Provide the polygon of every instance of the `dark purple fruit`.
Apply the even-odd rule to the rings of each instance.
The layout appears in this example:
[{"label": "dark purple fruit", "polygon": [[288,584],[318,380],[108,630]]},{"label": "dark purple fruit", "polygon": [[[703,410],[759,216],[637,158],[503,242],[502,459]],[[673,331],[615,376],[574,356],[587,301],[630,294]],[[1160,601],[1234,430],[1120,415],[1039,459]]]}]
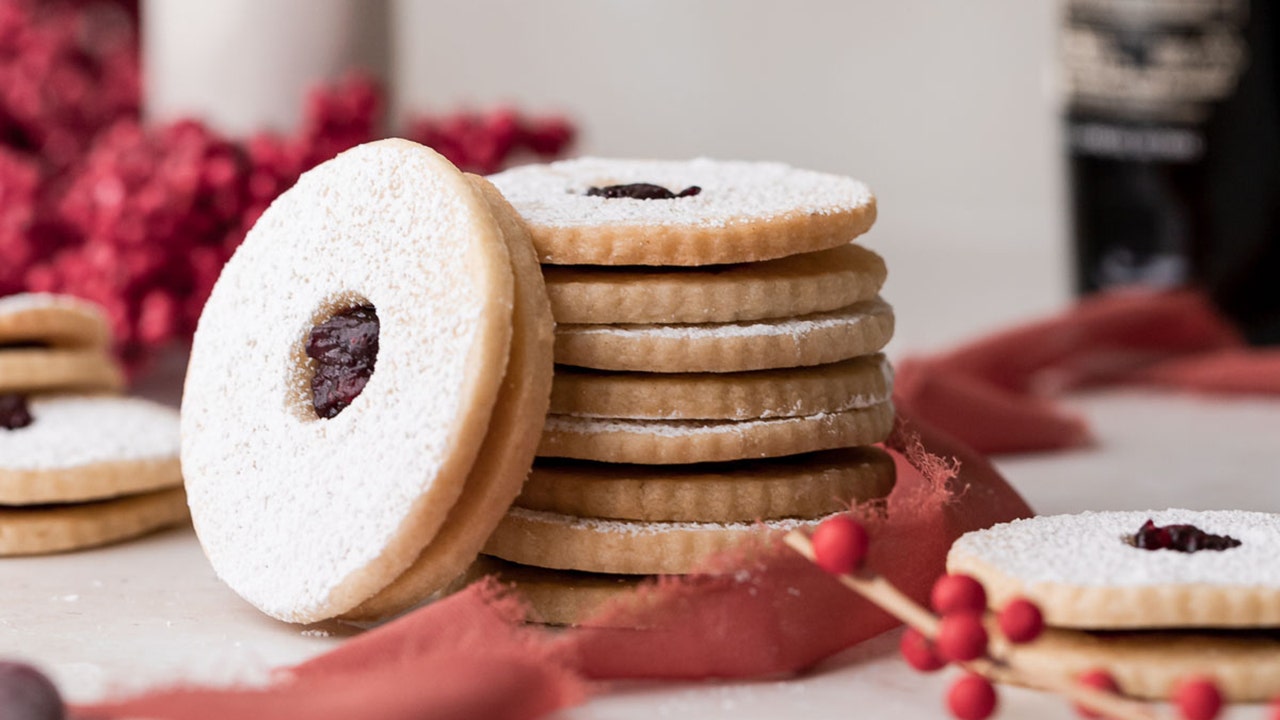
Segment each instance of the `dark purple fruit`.
[{"label": "dark purple fruit", "polygon": [[0,428],[7,430],[13,430],[25,427],[32,423],[33,419],[25,396],[13,393],[0,394]]},{"label": "dark purple fruit", "polygon": [[691,186],[676,194],[662,186],[648,183],[635,183],[622,185],[614,185],[602,187],[590,187],[585,194],[594,197],[601,197],[609,199],[623,198],[644,200],[663,199],[671,199],[696,196],[701,192],[701,188],[697,186]]},{"label": "dark purple fruit", "polygon": [[64,704],[56,687],[49,678],[33,667],[21,663],[0,661],[0,720],[65,720],[66,714]]},{"label": "dark purple fruit", "polygon": [[353,402],[362,391],[373,373],[379,348],[379,321],[374,307],[366,305],[349,309],[339,313],[313,328],[308,339],[306,354],[317,362],[317,369],[311,383],[315,411],[321,418],[333,418]]}]

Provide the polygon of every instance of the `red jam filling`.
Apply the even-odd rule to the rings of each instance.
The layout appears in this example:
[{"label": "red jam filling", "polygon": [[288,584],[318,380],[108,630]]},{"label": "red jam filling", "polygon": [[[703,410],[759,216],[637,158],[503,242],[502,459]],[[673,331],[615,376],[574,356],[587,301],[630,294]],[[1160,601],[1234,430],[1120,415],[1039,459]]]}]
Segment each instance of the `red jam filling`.
[{"label": "red jam filling", "polygon": [[0,395],[0,428],[7,430],[14,430],[28,426],[34,421],[30,412],[26,397],[19,394],[7,393]]},{"label": "red jam filling", "polygon": [[359,396],[373,373],[379,348],[379,321],[374,306],[366,305],[352,308],[336,314],[312,329],[306,348],[306,354],[317,362],[317,368],[311,382],[313,405],[318,416],[326,419],[336,417]]},{"label": "red jam filling", "polygon": [[601,197],[609,199],[623,198],[644,200],[663,199],[671,199],[696,196],[701,192],[701,188],[697,186],[691,186],[678,193],[673,192],[664,187],[648,183],[635,183],[631,184],[617,185],[589,188],[585,194],[592,197]]},{"label": "red jam filling", "polygon": [[1240,546],[1242,541],[1229,537],[1207,533],[1192,525],[1180,525],[1158,526],[1149,518],[1134,536],[1129,537],[1130,544],[1140,549],[1151,550],[1167,549],[1185,553],[1192,553],[1204,550],[1222,551]]}]

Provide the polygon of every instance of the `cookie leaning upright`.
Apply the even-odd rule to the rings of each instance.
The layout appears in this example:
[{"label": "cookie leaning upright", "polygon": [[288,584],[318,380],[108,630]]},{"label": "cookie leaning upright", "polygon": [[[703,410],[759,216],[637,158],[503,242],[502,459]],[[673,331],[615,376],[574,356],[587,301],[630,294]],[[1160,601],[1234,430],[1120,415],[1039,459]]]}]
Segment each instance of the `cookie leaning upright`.
[{"label": "cookie leaning upright", "polygon": [[461,493],[487,431],[506,367],[512,335],[513,275],[506,242],[483,196],[460,172],[431,149],[393,139],[357,147],[306,173],[266,210],[219,278],[196,331],[182,408],[182,455],[193,519],[203,547],[217,574],[244,598],[274,617],[301,623],[343,614],[380,591],[410,566],[438,532]]},{"label": "cookie leaning upright", "polygon": [[[869,229],[875,218],[875,198],[864,184],[849,178],[793,168],[777,163],[708,160],[677,161],[584,158],[512,169],[490,178],[528,223],[542,263],[558,265],[635,265],[688,266],[752,262],[838,247]],[[615,198],[676,199],[680,202],[609,202]]]}]

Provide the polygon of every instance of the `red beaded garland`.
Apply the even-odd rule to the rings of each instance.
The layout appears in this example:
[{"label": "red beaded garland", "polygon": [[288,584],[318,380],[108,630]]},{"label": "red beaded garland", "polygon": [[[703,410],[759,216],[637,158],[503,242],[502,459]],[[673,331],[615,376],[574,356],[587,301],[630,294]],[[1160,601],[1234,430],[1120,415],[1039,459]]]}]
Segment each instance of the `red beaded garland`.
[{"label": "red beaded garland", "polygon": [[1213,679],[1205,676],[1192,676],[1179,681],[1175,687],[1172,697],[1173,702],[1184,720],[1214,720],[1220,713],[1223,703],[1222,695]]},{"label": "red beaded garland", "polygon": [[997,705],[997,696],[994,686],[986,678],[969,672],[955,681],[948,691],[946,699],[947,705],[952,715],[960,720],[986,720],[994,713]]},{"label": "red beaded garland", "polygon": [[939,657],[931,641],[921,633],[913,628],[908,627],[901,636],[899,649],[906,662],[918,671],[927,673],[936,671],[946,666],[946,661]]},{"label": "red beaded garland", "polygon": [[[1118,695],[1120,694],[1120,688],[1113,676],[1108,671],[1101,669],[1091,669],[1080,674],[1075,678],[1078,684],[1098,690]],[[1077,704],[1075,708],[1078,714],[1086,718],[1103,718],[1101,714]]]},{"label": "red beaded garland", "polygon": [[931,603],[934,610],[942,614],[957,612],[982,612],[986,610],[986,594],[982,584],[970,576],[961,574],[948,574],[939,578],[933,586],[931,594]]},{"label": "red beaded garland", "polygon": [[1044,628],[1043,616],[1038,606],[1025,598],[1015,598],[1007,603],[999,612],[997,616],[997,621],[1002,634],[1012,643],[1018,644],[1031,642],[1040,636]]},{"label": "red beaded garland", "polygon": [[822,569],[831,574],[842,574],[851,573],[860,568],[865,559],[869,546],[869,536],[864,526],[849,515],[841,514],[824,520],[814,532],[811,539],[815,561]]},{"label": "red beaded garland", "polygon": [[958,612],[946,615],[940,620],[935,641],[935,645],[938,655],[945,660],[956,662],[964,662],[978,658],[986,653],[989,639],[980,614],[971,612]]}]

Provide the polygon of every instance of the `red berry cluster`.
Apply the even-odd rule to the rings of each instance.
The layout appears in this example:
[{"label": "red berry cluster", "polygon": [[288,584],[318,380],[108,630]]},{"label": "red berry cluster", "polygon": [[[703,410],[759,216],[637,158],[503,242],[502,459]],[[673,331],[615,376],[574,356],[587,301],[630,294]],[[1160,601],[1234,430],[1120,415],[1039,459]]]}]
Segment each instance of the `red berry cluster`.
[{"label": "red berry cluster", "polygon": [[[974,577],[950,573],[936,580],[929,599],[937,619],[932,639],[917,627],[907,627],[900,640],[900,651],[907,663],[920,672],[935,672],[950,663],[966,664],[974,661],[1002,667],[1004,661],[992,655],[987,627],[988,598],[984,587]],[[869,547],[869,535],[863,526],[853,518],[842,514],[822,522],[810,539],[813,561],[826,572],[845,577],[849,587],[860,589],[855,573],[865,579],[874,573],[862,570]],[[950,686],[946,698],[948,709],[958,720],[985,720],[993,715],[999,702],[992,682],[969,670]],[[1194,676],[1180,680],[1170,698],[1183,720],[1213,720],[1220,714],[1224,699],[1212,677]],[[1044,619],[1038,606],[1024,598],[1015,598],[1005,603],[993,618],[1001,635],[1012,645],[1035,641],[1044,631]],[[1106,670],[1096,669],[1074,677],[1075,684],[1119,696],[1123,693],[1118,682]],[[1083,717],[1096,718],[1102,715],[1079,705],[1076,709]],[[1280,701],[1276,701],[1275,720],[1280,720]],[[885,609],[892,610],[889,602],[881,602]]]},{"label": "red berry cluster", "polygon": [[[134,368],[162,346],[189,336],[220,269],[264,209],[304,171],[350,147],[379,137],[382,113],[382,92],[370,78],[356,74],[309,94],[300,126],[290,135],[262,134],[238,143],[192,120],[156,128],[141,122],[135,4],[102,0],[0,0],[0,295],[25,291],[66,292],[101,304],[115,331],[121,358]],[[562,118],[527,119],[506,110],[411,121],[406,136],[433,146],[465,171],[491,172],[522,152],[544,157],[560,153],[573,138],[573,128]]]}]

